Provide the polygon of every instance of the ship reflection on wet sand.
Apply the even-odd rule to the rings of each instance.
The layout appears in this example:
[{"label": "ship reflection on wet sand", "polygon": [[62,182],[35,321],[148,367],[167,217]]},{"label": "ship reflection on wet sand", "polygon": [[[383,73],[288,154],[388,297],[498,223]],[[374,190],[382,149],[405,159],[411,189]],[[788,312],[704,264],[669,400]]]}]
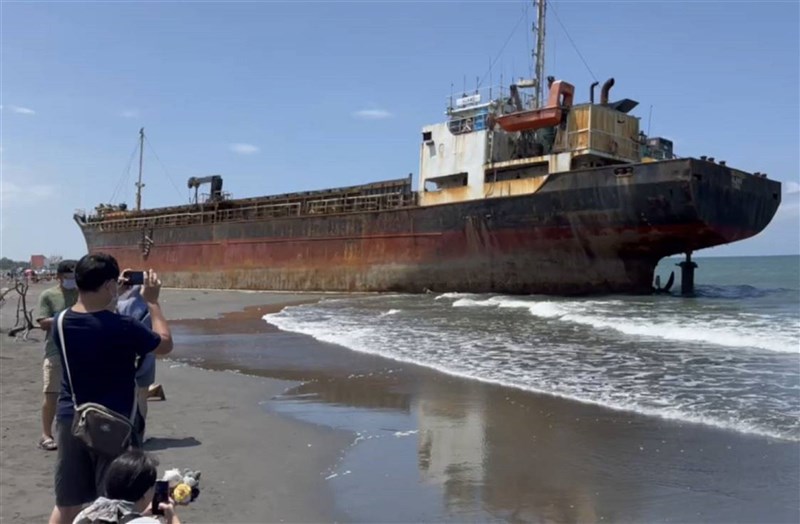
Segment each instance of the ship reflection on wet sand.
[{"label": "ship reflection on wet sand", "polygon": [[644,522],[735,521],[796,521],[800,505],[798,463],[800,448],[797,442],[782,441],[638,415],[439,374],[427,369],[354,352],[304,336],[279,331],[259,319],[264,312],[257,308],[221,321],[181,322],[176,329],[180,343],[174,358],[200,366],[293,381],[281,397],[265,400],[265,409],[320,425],[352,431],[355,439],[332,471],[324,472],[341,508],[355,521],[434,521],[497,520],[517,522],[634,521]]}]

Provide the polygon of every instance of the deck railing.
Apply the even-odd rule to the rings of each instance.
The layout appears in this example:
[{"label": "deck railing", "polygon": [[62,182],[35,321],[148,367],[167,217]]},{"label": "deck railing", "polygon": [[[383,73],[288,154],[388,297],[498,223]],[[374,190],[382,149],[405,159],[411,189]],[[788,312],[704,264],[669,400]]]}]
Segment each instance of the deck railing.
[{"label": "deck railing", "polygon": [[86,224],[101,231],[120,231],[208,224],[256,221],[275,218],[310,216],[390,210],[417,205],[416,193],[405,191],[397,191],[384,193],[316,198],[290,202],[266,202],[230,207],[225,207],[225,202],[220,203],[213,209],[208,209],[211,205],[205,205],[191,211],[134,217],[109,218],[101,216],[89,217]]}]

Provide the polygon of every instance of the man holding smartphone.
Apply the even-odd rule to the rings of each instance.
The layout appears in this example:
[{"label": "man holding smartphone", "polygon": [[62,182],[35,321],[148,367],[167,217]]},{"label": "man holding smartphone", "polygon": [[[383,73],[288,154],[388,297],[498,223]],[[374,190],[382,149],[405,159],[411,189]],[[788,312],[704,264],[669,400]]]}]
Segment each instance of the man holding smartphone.
[{"label": "man holding smartphone", "polygon": [[89,402],[97,403],[128,418],[135,407],[135,364],[137,359],[149,353],[168,354],[173,348],[171,333],[158,301],[161,285],[155,272],[151,270],[145,272],[142,294],[151,316],[152,331],[135,319],[117,314],[115,310],[119,294],[120,272],[116,259],[109,255],[97,253],[85,256],[76,264],[75,275],[79,294],[77,303],[63,315],[63,341],[55,327],[51,334],[62,356],[62,369],[68,364],[71,380],[64,369],[57,411],[56,439],[58,450],[55,472],[55,487],[56,503],[50,518],[50,524],[70,524],[85,504],[93,502],[102,490],[102,483],[107,467],[114,458],[100,455],[71,433],[74,414],[73,387],[77,405]]},{"label": "man holding smartphone", "polygon": [[[139,321],[152,330],[152,325],[148,306],[141,295],[143,276],[140,272],[123,271],[122,275],[125,282],[117,304],[117,312],[122,315],[126,315]],[[156,359],[154,353],[149,353],[138,360],[136,374],[137,392],[139,415],[136,426],[137,440],[137,445],[143,445],[148,409],[148,399],[150,386],[155,383],[156,369]]]}]

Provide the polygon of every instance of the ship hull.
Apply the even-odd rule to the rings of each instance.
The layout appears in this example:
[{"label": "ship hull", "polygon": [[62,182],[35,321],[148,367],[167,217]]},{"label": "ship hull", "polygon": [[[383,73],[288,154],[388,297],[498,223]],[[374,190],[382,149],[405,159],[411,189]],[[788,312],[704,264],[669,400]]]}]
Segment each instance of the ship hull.
[{"label": "ship hull", "polygon": [[[651,292],[654,268],[662,257],[740,240],[757,234],[770,222],[780,202],[780,184],[706,161],[684,159],[550,174],[546,183],[534,194],[377,211],[166,227],[148,230],[104,231],[96,225],[80,223],[90,252],[106,252],[116,257],[122,267],[158,269],[168,287],[306,291],[358,291],[539,293],[561,295]],[[144,233],[153,241],[146,254],[141,245]]]}]

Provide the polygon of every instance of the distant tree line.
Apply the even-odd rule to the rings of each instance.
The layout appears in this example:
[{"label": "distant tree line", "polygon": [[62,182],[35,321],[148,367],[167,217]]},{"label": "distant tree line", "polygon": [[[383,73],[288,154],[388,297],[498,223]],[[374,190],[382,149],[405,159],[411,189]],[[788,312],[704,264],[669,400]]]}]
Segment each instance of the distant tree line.
[{"label": "distant tree line", "polygon": [[[31,267],[30,261],[16,261],[3,256],[0,260],[0,271],[4,272],[11,271],[25,270]],[[45,259],[45,269],[55,270],[59,264],[64,258],[60,255],[51,255]]]},{"label": "distant tree line", "polygon": [[29,267],[30,263],[29,261],[15,261],[6,257],[2,257],[0,260],[0,270],[6,271],[13,270],[24,269]]}]

